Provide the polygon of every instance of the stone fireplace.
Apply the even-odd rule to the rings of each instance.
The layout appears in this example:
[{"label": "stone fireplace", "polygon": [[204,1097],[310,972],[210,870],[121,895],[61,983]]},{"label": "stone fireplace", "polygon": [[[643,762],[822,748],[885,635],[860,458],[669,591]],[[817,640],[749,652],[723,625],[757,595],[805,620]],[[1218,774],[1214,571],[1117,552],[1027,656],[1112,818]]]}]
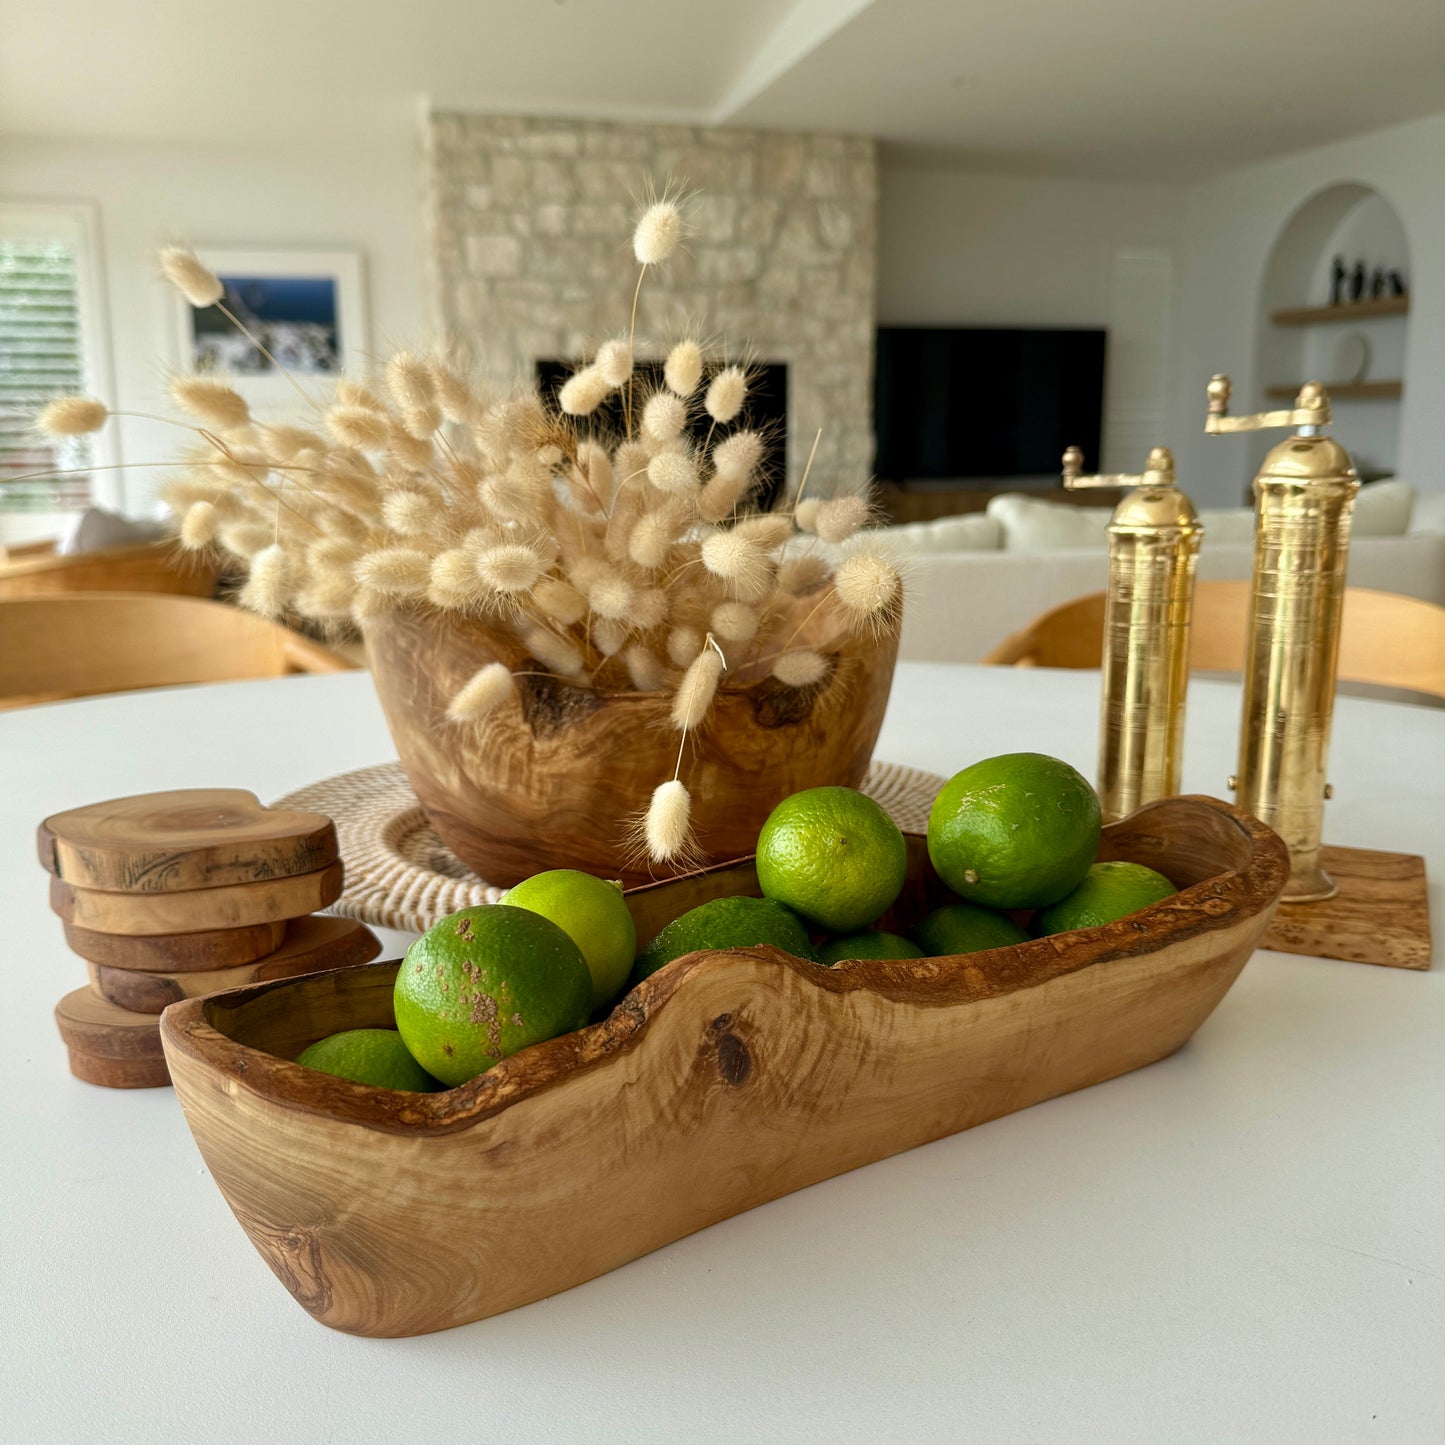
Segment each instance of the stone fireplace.
[{"label": "stone fireplace", "polygon": [[659,189],[671,180],[696,191],[693,234],[672,261],[647,278],[638,309],[639,356],[661,356],[670,342],[690,332],[727,344],[727,358],[786,367],[787,474],[794,483],[821,428],[813,483],[821,494],[868,477],[872,458],[872,378],[875,318],[877,166],[875,142],[857,137],[437,113],[426,125],[426,167],[430,278],[437,321],[471,342],[486,372],[500,382],[533,382],[538,363],[590,354],[600,340],[625,333],[636,269],[629,242],[632,222],[649,181]]}]

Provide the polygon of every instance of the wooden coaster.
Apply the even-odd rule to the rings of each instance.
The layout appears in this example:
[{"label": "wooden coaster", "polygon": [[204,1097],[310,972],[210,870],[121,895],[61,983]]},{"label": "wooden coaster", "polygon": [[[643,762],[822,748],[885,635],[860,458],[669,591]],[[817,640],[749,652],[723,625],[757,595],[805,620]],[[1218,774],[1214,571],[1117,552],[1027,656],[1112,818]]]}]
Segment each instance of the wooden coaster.
[{"label": "wooden coaster", "polygon": [[170,893],[146,894],[107,892],[77,887],[60,878],[51,878],[50,899],[52,909],[68,923],[99,932],[129,936],[167,934],[238,927],[303,917],[327,906],[341,895],[344,870],[339,862],[314,872],[259,882],[237,884]]},{"label": "wooden coaster", "polygon": [[1430,967],[1432,948],[1425,863],[1421,856],[1326,845],[1322,850],[1322,864],[1339,886],[1334,898],[1315,903],[1280,904],[1262,945],[1265,949],[1396,967],[1424,970]]},{"label": "wooden coaster", "polygon": [[110,1087],[145,1087],[169,1083],[157,1016],[123,1010],[93,992],[88,986],[65,995],[55,1007],[55,1020],[69,1053],[72,1073],[86,1081]]},{"label": "wooden coaster", "polygon": [[121,1008],[140,1013],[157,1014],[174,1002],[252,983],[370,962],[381,952],[381,943],[366,926],[344,919],[316,915],[289,923],[283,945],[274,953],[252,963],[212,970],[170,973],[137,971],[88,962],[91,986],[102,997]]},{"label": "wooden coaster", "polygon": [[86,960],[112,968],[167,973],[211,970],[254,962],[279,949],[284,941],[287,923],[281,920],[235,928],[166,935],[128,936],[98,932],[66,923],[63,930],[71,950]]},{"label": "wooden coaster", "polygon": [[258,882],[317,872],[338,860],[336,829],[326,815],[286,808],[264,808],[252,793],[237,789],[193,789],[147,794],[88,805],[52,815],[36,831],[41,864],[57,876],[78,887],[114,892],[155,894]]}]

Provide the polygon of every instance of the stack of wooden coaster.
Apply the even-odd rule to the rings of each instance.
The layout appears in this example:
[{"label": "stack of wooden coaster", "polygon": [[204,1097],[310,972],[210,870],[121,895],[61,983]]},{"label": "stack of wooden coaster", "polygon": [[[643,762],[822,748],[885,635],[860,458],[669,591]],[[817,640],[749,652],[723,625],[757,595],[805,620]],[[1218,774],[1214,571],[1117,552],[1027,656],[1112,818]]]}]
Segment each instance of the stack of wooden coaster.
[{"label": "stack of wooden coaster", "polygon": [[348,920],[310,915],[339,898],[343,881],[334,825],[322,814],[264,807],[248,792],[232,789],[196,789],[136,796],[70,810],[48,818],[37,831],[40,860],[51,874],[51,907],[61,916],[68,945],[86,961],[91,983],[65,996],[56,1007],[56,1019],[76,1077],[111,1087],[153,1087],[169,1083],[160,1040],[159,1015],[168,1004],[239,985],[367,962],[380,952],[380,943],[366,927]]}]

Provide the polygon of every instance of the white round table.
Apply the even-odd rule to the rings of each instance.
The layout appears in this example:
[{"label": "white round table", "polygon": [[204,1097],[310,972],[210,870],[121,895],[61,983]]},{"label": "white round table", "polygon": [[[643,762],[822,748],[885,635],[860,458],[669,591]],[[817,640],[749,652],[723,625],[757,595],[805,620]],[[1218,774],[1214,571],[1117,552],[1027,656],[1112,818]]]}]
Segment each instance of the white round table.
[{"label": "white round table", "polygon": [[[43,815],[84,802],[168,787],[242,785],[267,800],[321,777],[395,756],[366,675],[351,674],[159,691],[0,713],[0,928],[7,948],[0,1121],[0,1434],[12,1441],[120,1440],[325,1442],[548,1441],[1440,1441],[1445,1428],[1445,972],[1418,973],[1261,952],[1189,1046],[1163,1063],[815,1186],[695,1235],[560,1297],[445,1334],[388,1342],[340,1336],[309,1319],[262,1264],[210,1180],[170,1090],[108,1091],[72,1079],[50,1016],[55,1000],[85,978],[50,912],[32,832]],[[1000,750],[1046,750],[1093,774],[1098,674],[900,665],[878,756],[945,773]],[[1427,856],[1438,937],[1445,866],[1445,712],[1348,698],[1337,703],[1328,840]],[[1191,690],[1185,790],[1220,793],[1233,764],[1239,689],[1202,679]]]}]

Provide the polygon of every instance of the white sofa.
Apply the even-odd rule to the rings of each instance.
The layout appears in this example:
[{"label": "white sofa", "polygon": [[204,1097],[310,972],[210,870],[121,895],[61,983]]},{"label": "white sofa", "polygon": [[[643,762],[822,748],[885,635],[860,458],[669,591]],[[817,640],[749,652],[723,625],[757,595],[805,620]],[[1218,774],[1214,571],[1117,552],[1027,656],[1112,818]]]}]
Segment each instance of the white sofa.
[{"label": "white sofa", "polygon": [[[1107,582],[1106,527],[1111,508],[1080,508],[1012,494],[994,498],[985,513],[889,528],[874,534],[903,565],[907,592],[899,657],[916,661],[977,662],[998,643],[1053,606],[1104,588]],[[1348,564],[1348,585],[1406,594],[1445,605],[1445,491],[1420,495],[1397,479],[1363,487],[1357,501]],[[1251,511],[1244,508],[1201,513],[1206,530],[1196,574],[1202,579],[1230,580],[1250,577],[1253,560]]]}]

